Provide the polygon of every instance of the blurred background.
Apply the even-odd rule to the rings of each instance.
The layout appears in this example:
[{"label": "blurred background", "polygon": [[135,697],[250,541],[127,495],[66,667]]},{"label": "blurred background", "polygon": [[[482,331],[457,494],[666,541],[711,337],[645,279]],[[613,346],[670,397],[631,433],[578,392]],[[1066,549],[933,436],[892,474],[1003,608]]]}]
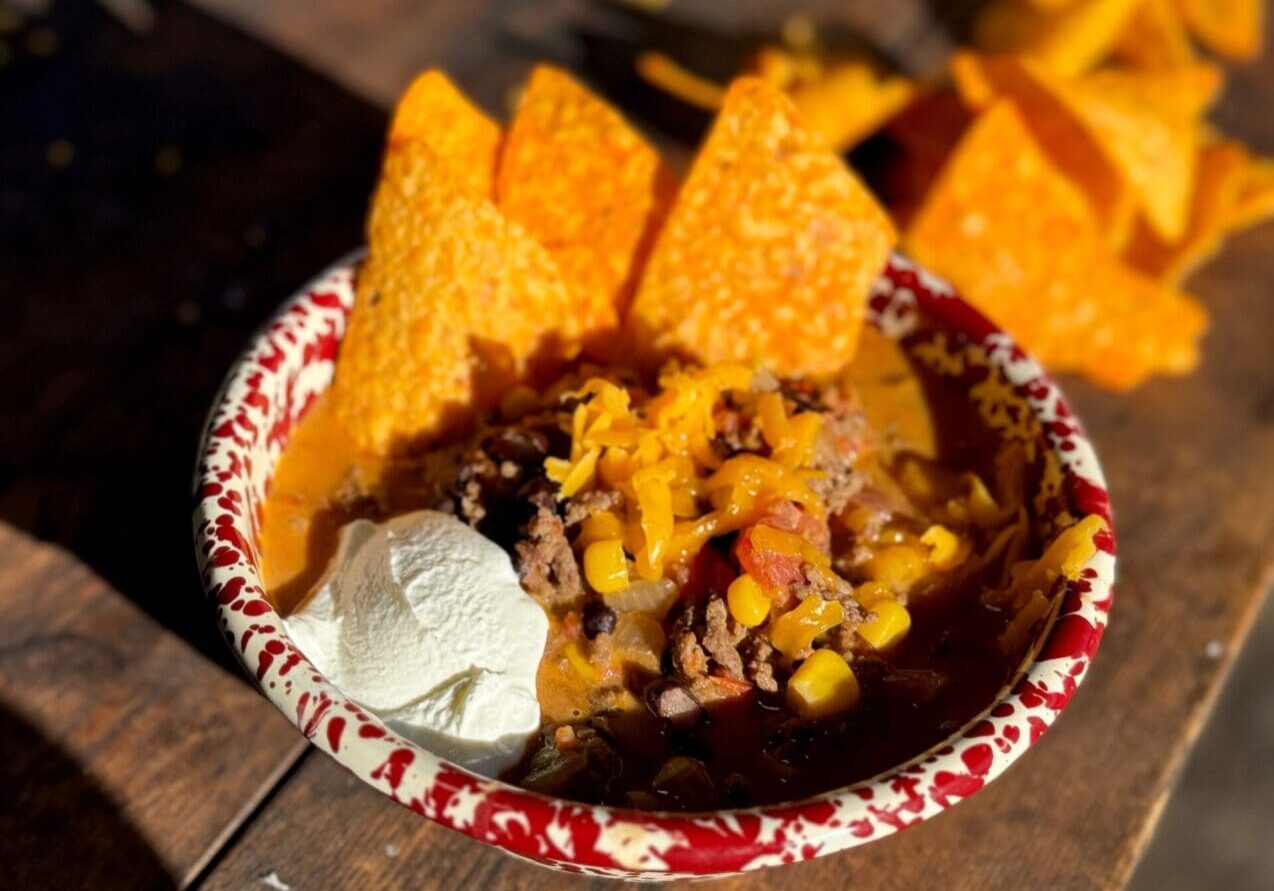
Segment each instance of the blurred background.
[{"label": "blurred background", "polygon": [[[199,426],[224,372],[249,335],[299,283],[361,241],[362,217],[377,164],[388,107],[421,66],[442,66],[486,109],[503,118],[516,100],[515,86],[534,61],[549,58],[579,73],[652,136],[673,163],[684,163],[711,114],[639,70],[638,56],[651,50],[711,84],[725,82],[764,46],[817,46],[828,54],[863,54],[898,76],[918,80],[938,74],[985,5],[973,2],[810,0],[794,3],[373,0],[193,0],[189,2],[0,0],[0,519],[14,532],[0,546],[0,733],[0,887],[134,887],[219,886],[224,853],[301,758],[291,727],[275,728],[270,743],[295,754],[251,770],[243,782],[266,790],[227,804],[198,856],[155,850],[150,813],[119,791],[111,772],[134,770],[141,754],[102,763],[133,704],[105,716],[94,705],[151,682],[124,667],[170,638],[194,660],[189,672],[246,709],[258,707],[200,601],[190,547],[187,491]],[[1191,505],[1149,503],[1143,489],[1171,483],[1183,466],[1202,474],[1200,488],[1256,498],[1274,483],[1272,360],[1250,348],[1270,334],[1241,329],[1256,293],[1268,300],[1274,281],[1274,240],[1260,230],[1242,237],[1190,286],[1223,320],[1191,397],[1161,381],[1133,396],[1113,396],[1077,379],[1068,382],[1112,472],[1117,517],[1147,520],[1141,530],[1120,530],[1131,547],[1128,606],[1116,605],[1112,625],[1134,624],[1161,599],[1195,598],[1188,630],[1149,641],[1116,631],[1094,670],[1125,695],[1163,705],[1172,721],[1135,726],[1137,734],[1166,737],[1149,765],[1113,759],[1091,770],[1146,774],[1153,798],[1109,870],[1097,876],[1078,868],[1066,887],[1116,887],[1128,876],[1134,889],[1274,888],[1274,605],[1259,606],[1274,566],[1269,507],[1260,495],[1247,527],[1227,513],[1226,545],[1187,556],[1234,566],[1233,590],[1211,589],[1215,576],[1155,576],[1155,518]],[[1215,432],[1220,439],[1260,434],[1217,466],[1176,463],[1128,448],[1142,415],[1217,398],[1217,392],[1241,392],[1245,424]],[[1212,120],[1258,153],[1274,153],[1274,62],[1259,56],[1228,65],[1229,86]],[[56,865],[25,871],[21,885],[5,879],[5,869],[64,843],[88,865],[72,879]],[[93,619],[81,589],[100,580],[93,598],[122,598],[128,619]],[[1191,432],[1190,417],[1174,419],[1153,444],[1171,452]],[[208,792],[196,789],[152,826],[180,823]],[[89,630],[38,619],[57,597]],[[64,678],[113,684],[105,694],[64,695]],[[127,796],[165,796],[165,777],[147,774]],[[1095,821],[1123,807],[1098,795],[1085,800]],[[90,843],[121,808],[138,827],[112,830]],[[243,740],[201,737],[189,757]],[[77,843],[58,827],[97,814]],[[848,155],[862,169],[877,162],[870,143]],[[274,873],[254,861],[243,872],[268,887]],[[1190,520],[1205,528],[1220,516],[1204,505]],[[1090,732],[1123,742],[1118,720]],[[167,694],[147,687],[146,709]]]}]

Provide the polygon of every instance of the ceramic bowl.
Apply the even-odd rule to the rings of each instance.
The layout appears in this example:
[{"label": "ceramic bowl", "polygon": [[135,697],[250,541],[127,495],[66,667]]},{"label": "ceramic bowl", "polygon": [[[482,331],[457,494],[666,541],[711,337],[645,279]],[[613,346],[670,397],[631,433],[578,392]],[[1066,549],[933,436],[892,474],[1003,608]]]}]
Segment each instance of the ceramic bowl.
[{"label": "ceramic bowl", "polygon": [[[1070,701],[1099,644],[1111,603],[1115,561],[1114,534],[1101,534],[1096,555],[1066,592],[1059,615],[1038,642],[1014,683],[987,710],[943,745],[875,778],[793,803],[695,814],[648,813],[555,799],[470,773],[397,736],[329,683],[293,644],[263,592],[256,541],[260,509],[274,466],[293,426],[329,383],[350,308],[358,254],[334,264],[286,302],[233,366],[212,408],[200,448],[194,519],[197,560],[223,635],[257,686],[317,747],[380,792],[431,820],[522,858],[569,872],[644,879],[723,875],[811,859],[874,841],[931,818],[994,780],[1040,738]],[[1011,339],[956,296],[946,284],[896,254],[872,290],[869,321],[931,366],[960,378],[970,398],[1002,434],[1031,442],[1041,472],[1032,503],[1045,524],[1066,510],[1110,517],[1106,488],[1094,452],[1056,385]]]}]

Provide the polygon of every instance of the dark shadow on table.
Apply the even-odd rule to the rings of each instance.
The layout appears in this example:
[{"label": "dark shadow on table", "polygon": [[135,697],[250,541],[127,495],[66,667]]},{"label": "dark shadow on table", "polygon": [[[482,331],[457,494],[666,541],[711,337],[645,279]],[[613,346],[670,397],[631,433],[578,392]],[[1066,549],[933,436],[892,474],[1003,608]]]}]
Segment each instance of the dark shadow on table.
[{"label": "dark shadow on table", "polygon": [[198,432],[222,376],[251,333],[291,291],[361,241],[361,223],[384,128],[383,114],[292,61],[186,6],[162,3],[152,32],[132,34],[94,4],[64,2],[9,41],[15,56],[0,72],[0,460],[0,519],[67,547],[154,618],[224,665],[232,664],[199,591],[191,541],[190,490]]},{"label": "dark shadow on table", "polygon": [[111,799],[77,761],[19,715],[0,704],[0,887],[36,891],[44,889],[136,889],[140,891],[174,889],[178,886],[162,862]]}]

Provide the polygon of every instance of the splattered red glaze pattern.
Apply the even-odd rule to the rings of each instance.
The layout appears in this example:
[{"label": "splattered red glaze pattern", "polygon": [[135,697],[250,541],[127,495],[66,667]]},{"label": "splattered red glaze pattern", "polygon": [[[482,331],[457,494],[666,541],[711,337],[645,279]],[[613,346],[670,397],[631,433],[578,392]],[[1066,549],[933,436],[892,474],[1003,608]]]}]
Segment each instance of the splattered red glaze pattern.
[{"label": "splattered red glaze pattern", "polygon": [[[205,590],[214,603],[227,641],[266,695],[312,740],[363,780],[429,819],[515,854],[572,873],[647,878],[723,875],[830,854],[913,826],[978,791],[1038,740],[1073,696],[1100,641],[1112,600],[1115,542],[1113,530],[1094,539],[1100,552],[1067,591],[1060,616],[1036,660],[1006,698],[950,742],[884,777],[793,804],[698,815],[642,813],[555,800],[474,775],[400,738],[329,684],[293,645],[264,596],[257,568],[256,522],[271,470],[294,424],[328,384],[353,297],[353,258],[337,264],[289,301],[234,368],[207,422],[195,488],[195,540]],[[1004,374],[1019,401],[1005,406],[1011,412],[1034,412],[1064,472],[1063,496],[1051,499],[1045,510],[1095,513],[1110,521],[1110,502],[1091,446],[1055,385],[1015,343],[935,278],[897,255],[872,290],[868,319],[891,338],[906,339],[922,317],[985,351],[991,365]]]}]

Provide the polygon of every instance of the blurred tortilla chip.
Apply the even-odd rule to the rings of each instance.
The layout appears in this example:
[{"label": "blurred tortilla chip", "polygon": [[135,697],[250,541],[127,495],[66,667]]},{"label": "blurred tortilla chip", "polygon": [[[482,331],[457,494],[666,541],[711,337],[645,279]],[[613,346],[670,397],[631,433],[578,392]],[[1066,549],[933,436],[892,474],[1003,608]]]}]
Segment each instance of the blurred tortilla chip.
[{"label": "blurred tortilla chip", "polygon": [[631,295],[635,276],[675,190],[675,180],[662,164],[656,151],[612,108],[560,69],[541,65],[533,71],[509,130],[500,156],[496,185],[496,203],[507,218],[520,223],[554,257],[563,276],[576,292],[575,316],[590,338],[599,339],[613,333]]},{"label": "blurred tortilla chip", "polygon": [[[1017,101],[1038,141],[1062,170],[1084,189],[1111,233],[1110,243],[1118,246],[1127,235],[1125,193],[1128,189],[1155,231],[1167,239],[1177,239],[1185,230],[1192,195],[1200,116],[1213,103],[1222,82],[1218,68],[1202,64],[1162,70],[1105,69],[1073,80],[1054,77],[1037,64],[1019,58],[958,55],[952,66],[958,87],[972,104],[985,104],[989,96],[1006,96]],[[1123,180],[1124,187],[1115,186],[1112,180]]]},{"label": "blurred tortilla chip", "polygon": [[1240,174],[1232,204],[1227,213],[1228,224],[1232,229],[1245,228],[1274,217],[1274,159],[1262,157],[1249,157]]},{"label": "blurred tortilla chip", "polygon": [[915,83],[904,77],[886,73],[865,59],[856,59],[829,66],[819,80],[794,86],[789,93],[806,126],[822,134],[835,151],[846,151],[875,131],[909,102],[915,94]]},{"label": "blurred tortilla chip", "polygon": [[1236,206],[1241,181],[1250,161],[1247,151],[1238,143],[1231,141],[1219,141],[1204,148],[1200,155],[1189,224],[1182,238],[1172,242],[1165,241],[1143,223],[1139,224],[1125,254],[1129,263],[1146,274],[1175,286],[1219,250],[1227,233],[1232,229],[1231,213]]},{"label": "blurred tortilla chip", "polygon": [[[451,168],[424,141],[407,140],[388,154],[368,219],[369,257],[359,271],[356,301],[338,359],[332,393],[335,413],[363,449],[380,454],[409,450],[423,439],[447,432],[490,405],[515,381],[551,370],[577,353],[579,329],[572,313],[573,299],[550,256],[519,225],[507,222],[488,199],[475,196],[453,178]],[[546,335],[545,319],[557,320],[561,330]]]},{"label": "blurred tortilla chip", "polygon": [[1148,223],[1162,238],[1177,239],[1185,232],[1193,193],[1200,117],[1211,104],[1221,86],[1220,72],[1212,66],[1198,65],[1168,70],[1143,71],[1108,69],[1091,74],[1064,86],[1062,94],[1077,116],[1084,121],[1124,173],[1136,193]]},{"label": "blurred tortilla chip", "polygon": [[1219,54],[1233,59],[1250,60],[1259,55],[1263,40],[1264,0],[1176,0],[1191,31],[1207,46]]},{"label": "blurred tortilla chip", "polygon": [[917,260],[951,281],[964,297],[1004,327],[1040,360],[1053,369],[1078,371],[1104,386],[1126,390],[1155,373],[1186,373],[1197,364],[1197,342],[1206,326],[1206,315],[1195,302],[1123,266],[1104,244],[1097,221],[1085,197],[1048,159],[1015,103],[1004,99],[987,109],[964,136],[904,237],[904,246]]},{"label": "blurred tortilla chip", "polygon": [[628,323],[639,357],[651,364],[666,355],[691,356],[705,362],[762,361],[780,375],[822,375],[839,371],[853,358],[871,284],[882,271],[895,239],[894,229],[878,203],[819,136],[804,127],[792,103],[781,91],[756,78],[739,78],[733,84],[658,237],[632,305]]},{"label": "blurred tortilla chip", "polygon": [[1117,249],[1125,243],[1130,233],[1136,207],[1136,200],[1129,179],[1093,129],[1075,113],[1064,97],[1059,80],[1026,59],[1014,56],[984,56],[959,52],[952,60],[952,74],[961,97],[972,107],[984,108],[1000,96],[1015,101],[1036,143],[1048,154],[1050,161],[1078,187],[1090,204],[1107,242]]},{"label": "blurred tortilla chip", "polygon": [[1143,0],[1119,36],[1113,50],[1114,58],[1135,67],[1146,68],[1172,68],[1193,64],[1197,58],[1178,7],[1176,0]]},{"label": "blurred tortilla chip", "polygon": [[501,138],[500,127],[468,100],[442,71],[431,69],[422,73],[410,84],[396,106],[390,128],[387,151],[392,152],[409,141],[422,141],[448,166],[454,178],[476,195],[489,196],[493,194],[496,160]]},{"label": "blurred tortilla chip", "polygon": [[1027,55],[1053,73],[1063,76],[1073,76],[1089,70],[1109,54],[1141,0],[1079,0],[1046,8],[1013,0],[992,0],[979,14],[973,25],[973,42],[979,49],[993,53],[1010,53]]}]

